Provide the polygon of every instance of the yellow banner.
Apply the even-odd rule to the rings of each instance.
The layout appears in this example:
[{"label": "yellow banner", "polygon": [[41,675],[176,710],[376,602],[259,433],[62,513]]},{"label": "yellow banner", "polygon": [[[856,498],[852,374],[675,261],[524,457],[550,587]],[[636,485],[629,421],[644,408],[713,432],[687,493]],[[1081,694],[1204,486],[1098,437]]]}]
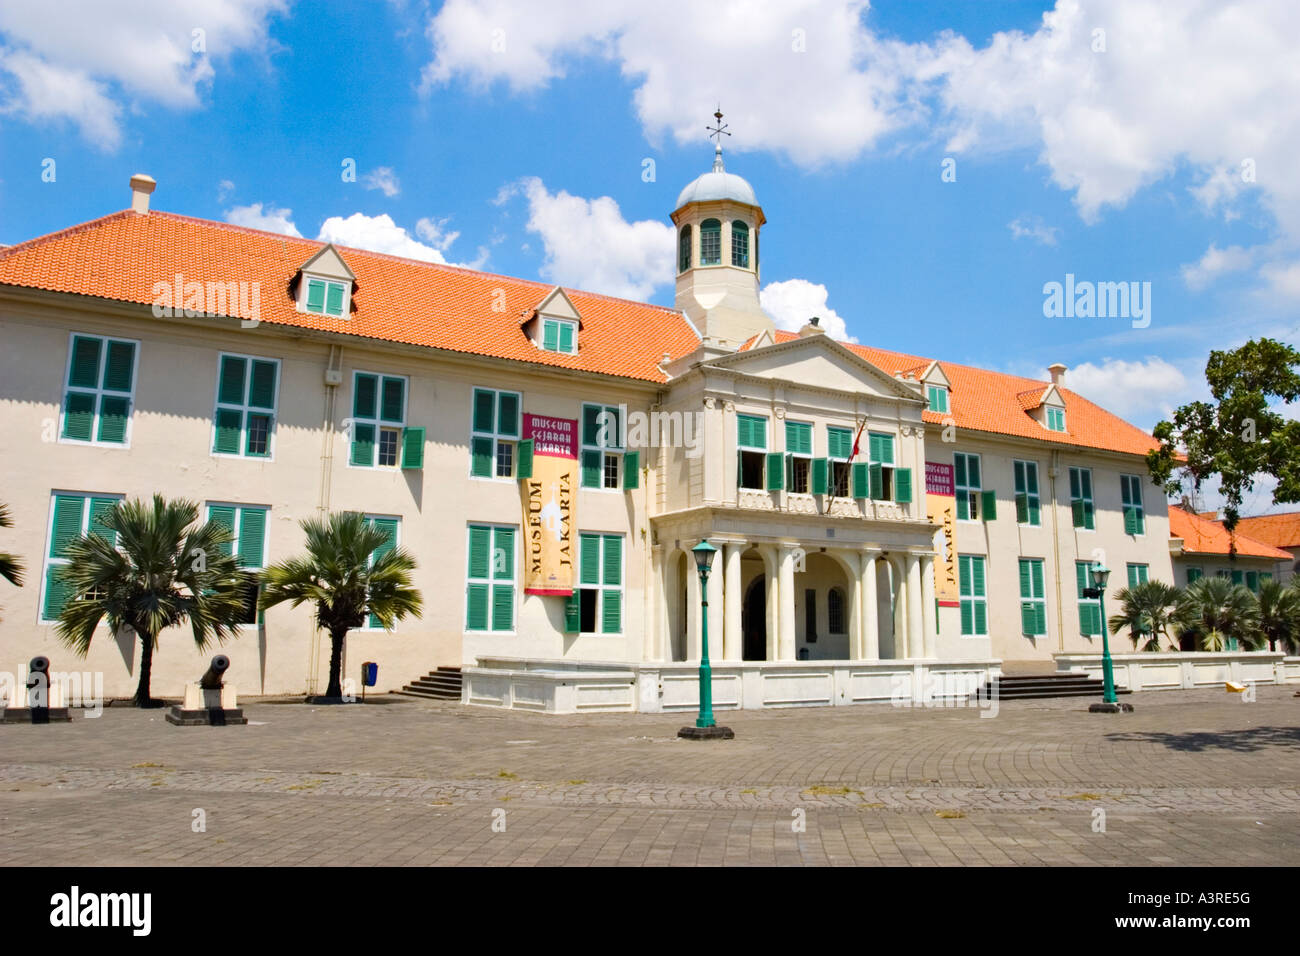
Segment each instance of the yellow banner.
[{"label": "yellow banner", "polygon": [[938,552],[934,565],[936,598],[941,605],[958,606],[960,598],[956,571],[955,524],[955,496],[927,492],[927,510],[930,521],[943,527],[941,531],[935,535]]},{"label": "yellow banner", "polygon": [[578,463],[574,458],[543,454],[533,456],[533,476],[520,482],[523,501],[525,537],[524,548],[524,592],[530,594],[570,596],[574,585],[574,536]]}]

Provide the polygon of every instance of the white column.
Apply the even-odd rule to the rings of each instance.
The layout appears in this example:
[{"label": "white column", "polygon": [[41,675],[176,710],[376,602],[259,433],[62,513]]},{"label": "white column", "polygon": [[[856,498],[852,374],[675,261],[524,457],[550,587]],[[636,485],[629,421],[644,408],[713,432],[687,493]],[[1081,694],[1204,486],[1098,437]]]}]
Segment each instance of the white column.
[{"label": "white column", "polygon": [[724,631],[721,658],[728,661],[740,661],[743,655],[742,615],[743,601],[741,565],[741,555],[748,545],[743,542],[730,542],[725,545],[724,588],[723,602],[724,614]]},{"label": "white column", "polygon": [[[716,661],[722,659],[724,648],[724,564],[718,559],[724,556],[720,554],[716,556],[707,583],[709,647],[710,659]],[[722,552],[721,546],[714,542],[710,542]]]},{"label": "white column", "polygon": [[879,633],[879,617],[877,587],[877,552],[865,552],[862,556],[862,566],[860,596],[862,627],[862,660],[880,660]]},{"label": "white column", "polygon": [[847,567],[847,586],[845,590],[845,609],[846,619],[845,623],[849,637],[848,657],[852,660],[862,660],[862,633],[863,635],[861,600],[861,566],[858,553],[847,550],[839,553]]},{"label": "white column", "polygon": [[779,577],[780,557],[780,549],[773,545],[766,545],[762,547],[765,563],[766,587],[765,660],[774,661],[779,659],[780,597]]},{"label": "white column", "polygon": [[921,588],[924,656],[929,659],[937,658],[937,625],[936,616],[937,612],[934,573],[935,575],[935,558],[931,554],[921,558]]},{"label": "white column", "polygon": [[791,661],[795,659],[796,630],[794,604],[794,556],[795,546],[782,544],[779,550],[779,627],[778,660]]},{"label": "white column", "polygon": [[663,661],[667,659],[666,653],[668,630],[667,624],[668,608],[666,601],[664,557],[664,549],[660,546],[651,546],[651,579],[646,585],[651,597],[652,612],[644,633],[642,661]]},{"label": "white column", "polygon": [[692,555],[688,553],[688,561],[684,572],[686,576],[686,595],[687,607],[683,610],[687,624],[686,637],[686,659],[699,662],[701,646],[701,590],[699,576]]},{"label": "white column", "polygon": [[922,628],[922,610],[920,560],[918,555],[908,553],[905,558],[906,566],[906,622],[908,657],[920,657],[924,655]]}]

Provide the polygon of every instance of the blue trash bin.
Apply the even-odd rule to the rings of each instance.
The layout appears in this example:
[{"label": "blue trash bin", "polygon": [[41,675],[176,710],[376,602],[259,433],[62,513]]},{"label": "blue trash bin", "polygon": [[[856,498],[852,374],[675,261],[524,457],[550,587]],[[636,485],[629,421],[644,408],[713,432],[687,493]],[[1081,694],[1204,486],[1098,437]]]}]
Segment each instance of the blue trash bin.
[{"label": "blue trash bin", "polygon": [[363,685],[367,687],[374,687],[377,683],[377,678],[378,666],[376,662],[364,662],[362,666]]}]

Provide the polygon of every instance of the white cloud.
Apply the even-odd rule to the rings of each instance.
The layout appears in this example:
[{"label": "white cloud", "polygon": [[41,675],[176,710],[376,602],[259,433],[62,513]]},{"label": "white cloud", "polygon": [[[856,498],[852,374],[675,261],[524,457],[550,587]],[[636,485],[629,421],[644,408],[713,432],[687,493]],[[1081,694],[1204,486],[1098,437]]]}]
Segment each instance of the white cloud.
[{"label": "white cloud", "polygon": [[1253,252],[1240,246],[1233,245],[1221,250],[1212,242],[1208,249],[1196,264],[1186,264],[1181,267],[1181,274],[1186,284],[1193,289],[1202,289],[1219,276],[1225,273],[1244,270],[1252,264]]},{"label": "white cloud", "polygon": [[1285,263],[1275,262],[1264,266],[1261,271],[1263,277],[1274,291],[1290,298],[1300,298],[1300,262]]},{"label": "white cloud", "polygon": [[416,234],[427,243],[440,251],[445,252],[460,235],[459,231],[447,231],[445,227],[450,218],[436,219],[425,217],[418,220],[415,227]]},{"label": "white cloud", "polygon": [[1048,227],[1039,216],[1021,216],[1009,223],[1008,227],[1015,239],[1028,238],[1044,245],[1056,246],[1059,229],[1055,227]]},{"label": "white cloud", "polygon": [[526,229],[542,238],[546,257],[539,273],[549,281],[579,289],[644,301],[659,287],[673,279],[674,229],[670,224],[650,220],[627,223],[616,202],[610,197],[587,199],[561,191],[552,195],[537,177],[527,177],[498,194],[503,202],[512,194],[524,194],[530,207]]},{"label": "white cloud", "polygon": [[121,139],[122,101],[151,101],[170,108],[193,108],[199,104],[199,88],[213,79],[212,57],[224,57],[240,51],[265,49],[269,16],[287,9],[287,0],[137,0],[127,5],[91,0],[63,0],[53,12],[49,3],[6,0],[0,4],[0,72],[13,77],[7,97],[0,105],[0,112],[20,114],[32,120],[62,119],[75,123],[87,139],[104,150],[116,148]]},{"label": "white cloud", "polygon": [[363,176],[363,183],[366,189],[371,190],[379,189],[385,196],[390,198],[399,194],[400,190],[400,183],[392,167],[379,167]]},{"label": "white cloud", "polygon": [[1107,358],[1099,363],[1086,362],[1068,370],[1065,380],[1066,387],[1127,420],[1148,428],[1153,426],[1158,418],[1168,415],[1178,405],[1186,401],[1197,385],[1178,367],[1159,357],[1152,356],[1143,360],[1129,361]]},{"label": "white cloud", "polygon": [[301,234],[291,219],[292,210],[268,205],[264,208],[261,202],[242,206],[236,206],[226,212],[226,221],[236,225],[301,238]]},{"label": "white cloud", "polygon": [[218,202],[224,202],[235,189],[235,183],[228,179],[222,179],[218,185]]},{"label": "white cloud", "polygon": [[322,241],[419,260],[437,263],[447,263],[443,253],[437,249],[419,242],[410,236],[405,229],[398,226],[387,213],[372,217],[358,212],[346,218],[336,216],[326,219],[317,238]]},{"label": "white cloud", "polygon": [[768,284],[760,290],[760,303],[764,311],[772,318],[778,329],[797,332],[814,316],[819,317],[819,325],[835,340],[857,343],[857,339],[848,335],[845,321],[828,304],[828,291],[824,285],[798,278]]}]

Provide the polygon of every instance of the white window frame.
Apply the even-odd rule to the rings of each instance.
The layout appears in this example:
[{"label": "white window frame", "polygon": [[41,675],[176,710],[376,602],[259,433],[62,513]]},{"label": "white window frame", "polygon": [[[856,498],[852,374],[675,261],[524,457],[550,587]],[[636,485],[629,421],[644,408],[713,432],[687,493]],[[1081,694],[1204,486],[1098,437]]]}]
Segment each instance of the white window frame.
[{"label": "white window frame", "polygon": [[[545,316],[541,316],[542,330],[541,344],[542,350],[551,351],[557,354],[575,355],[578,351],[578,338],[579,330],[577,322],[570,319]],[[548,350],[545,345],[546,328],[547,324],[554,324],[556,328],[556,338],[557,348]],[[560,333],[563,326],[569,326],[572,331],[572,349],[566,350],[560,347],[562,337]]]},{"label": "white window frame", "polygon": [[[47,528],[44,543],[39,595],[37,605],[37,624],[44,626],[57,624],[57,619],[45,619],[44,614],[50,566],[66,566],[70,559],[50,557],[56,498],[61,497],[79,497],[83,499],[81,523],[79,535],[84,536],[89,533],[89,523],[91,519],[91,510],[89,503],[92,498],[113,499],[119,502],[126,499],[124,494],[75,491],[54,489],[50,491],[47,519]],[[99,626],[106,627],[108,621],[104,618]]]},{"label": "white window frame", "polygon": [[[471,480],[500,482],[515,481],[518,471],[518,445],[523,439],[523,422],[524,418],[522,392],[475,385],[470,389],[470,402],[467,474]],[[503,393],[516,397],[519,426],[519,434],[514,436],[503,435],[500,430],[500,397]],[[493,431],[477,431],[474,421],[475,394],[480,391],[493,393]],[[473,443],[476,438],[492,439],[492,475],[478,476],[473,474]],[[503,442],[512,446],[511,457],[511,474],[507,476],[497,475],[500,446]]]},{"label": "white window frame", "polygon": [[[579,421],[579,489],[585,492],[622,492],[624,482],[624,456],[627,449],[623,444],[611,445],[587,444],[584,425],[586,418],[586,408],[593,407],[598,409],[598,423],[601,415],[614,411],[619,418],[619,434],[616,439],[623,438],[627,426],[624,412],[621,406],[595,402],[582,402]],[[595,451],[601,453],[601,484],[595,487],[582,484],[581,478],[583,454],[588,451]],[[615,484],[612,488],[606,484],[606,475],[613,458],[617,475]]]},{"label": "white window frame", "polygon": [[[958,562],[959,612],[961,601],[969,601],[972,606],[971,618],[972,626],[972,633],[966,633],[961,630],[960,615],[958,621],[960,636],[966,638],[988,638],[990,634],[990,622],[988,613],[989,573],[989,561],[987,555],[977,554],[969,554],[963,555],[959,553],[957,558]],[[972,570],[971,581],[972,594],[968,596],[960,596],[960,577],[961,561],[963,557],[971,559],[971,565]],[[985,591],[982,595],[974,595],[974,581],[973,568],[975,559],[983,563]],[[976,604],[982,604],[984,608],[985,628],[984,632],[975,631],[975,609]]]},{"label": "white window frame", "polygon": [[[982,519],[980,515],[981,507],[982,481],[984,472],[981,453],[954,452],[954,498],[959,499],[963,492],[967,492],[968,514],[967,518],[961,518],[957,509],[957,521],[961,523],[980,523]],[[957,454],[966,457],[966,473],[967,485],[957,484],[956,458]],[[974,485],[969,484],[970,476],[969,459],[975,459],[979,472],[980,482]]]},{"label": "white window frame", "polygon": [[[267,462],[275,461],[275,442],[278,420],[278,405],[282,374],[282,364],[279,359],[231,352],[221,351],[217,356],[211,433],[209,441],[209,449],[211,457]],[[266,409],[248,405],[248,396],[251,385],[253,361],[272,362],[276,368],[276,379],[267,441],[268,451],[264,456],[246,454],[248,414],[267,414]],[[221,402],[220,397],[222,364],[225,357],[244,359],[247,363],[244,387],[243,404],[237,405]],[[223,408],[227,410],[238,410],[241,414],[240,444],[241,452],[234,454],[215,451],[218,423],[218,412]]]},{"label": "white window frame", "polygon": [[[1055,406],[1045,406],[1045,419],[1044,424],[1047,429],[1059,433],[1063,433],[1067,432],[1065,414],[1065,409]],[[1053,420],[1055,416],[1059,416],[1060,428],[1053,427]]]},{"label": "white window frame", "polygon": [[[927,383],[926,389],[927,399],[927,410],[939,414],[950,414],[949,389],[941,385]],[[942,400],[943,408],[935,408],[935,395],[941,396]]]},{"label": "white window frame", "polygon": [[[786,449],[785,456],[790,462],[784,484],[786,493],[812,496],[812,463],[816,456],[816,428],[815,423],[806,421],[786,419],[784,423],[783,438],[788,438],[787,430],[790,425],[803,426],[808,428],[810,453],[794,453]],[[795,459],[805,461],[806,488],[800,492],[793,489],[795,475]]]},{"label": "white window frame", "polygon": [[[626,592],[627,552],[627,535],[616,532],[590,531],[580,531],[578,535],[579,555],[581,557],[581,539],[583,535],[595,536],[600,540],[599,555],[598,584],[594,586],[581,584],[581,568],[578,569],[578,579],[575,585],[575,590],[592,590],[597,592],[597,602],[595,615],[596,631],[579,631],[579,636],[604,637],[620,637],[626,634],[627,609]],[[604,540],[610,537],[618,538],[620,543],[620,579],[618,585],[608,585],[604,584],[605,557]],[[620,595],[620,630],[616,632],[607,632],[603,630],[604,595],[606,591],[618,591]],[[581,603],[579,603],[579,628],[581,628]]]},{"label": "white window frame", "polygon": [[[351,406],[348,417],[353,426],[347,435],[349,439],[346,457],[347,467],[360,470],[401,471],[403,437],[406,427],[410,394],[410,376],[386,373],[354,368],[350,396]],[[394,423],[380,417],[383,399],[384,379],[399,379],[403,381],[403,395],[401,423]],[[362,375],[374,376],[377,380],[374,418],[358,418],[355,413],[355,405],[358,377]],[[356,429],[357,424],[374,426],[375,432],[373,463],[367,465],[352,462],[352,447]],[[396,431],[396,459],[393,465],[378,464],[381,445],[381,434],[384,430]]]},{"label": "white window frame", "polygon": [[[1013,498],[1012,502],[1014,507],[1016,495],[1020,493],[1015,490],[1015,466],[1018,464],[1022,465],[1025,476],[1025,484],[1027,500],[1031,501],[1037,505],[1039,521],[1035,523],[1031,521],[1018,522],[1018,527],[1035,528],[1042,527],[1042,497],[1036,460],[1013,459],[1013,473],[1012,478]],[[1034,476],[1034,486],[1040,490],[1034,493],[1028,492],[1030,468]],[[1027,506],[1027,517],[1032,517],[1034,511]]]},{"label": "white window frame", "polygon": [[[393,545],[394,549],[401,547],[401,538],[403,521],[401,515],[378,513],[366,513],[362,513],[368,525],[376,519],[391,520],[396,521]],[[385,633],[385,627],[374,627],[369,624],[371,615],[367,613],[363,624],[358,630],[374,633]],[[367,558],[367,568],[373,565],[373,551]]]},{"label": "white window frame", "polygon": [[[304,272],[301,277],[299,288],[298,311],[303,313],[338,319],[347,319],[350,315],[351,280],[318,274],[310,274]],[[308,299],[310,283],[314,280],[323,282],[325,286],[325,291],[322,309],[319,313],[308,308]],[[329,289],[331,284],[342,286],[342,303],[340,315],[336,316],[326,311],[328,301]]]},{"label": "white window frame", "polygon": [[[1072,512],[1072,501],[1079,500],[1091,506],[1089,510],[1093,519],[1093,525],[1090,529],[1086,524],[1075,527],[1073,523],[1073,513],[1071,517],[1071,527],[1076,532],[1096,533],[1097,527],[1097,515],[1093,477],[1093,468],[1086,466],[1069,466],[1067,473],[1067,484],[1066,489],[1068,497],[1070,490],[1068,482],[1070,477],[1069,472],[1076,471],[1080,474],[1080,485],[1081,495],[1080,499],[1068,498],[1069,506]],[[1083,475],[1087,474],[1088,492],[1086,496],[1082,495]]]},{"label": "white window frame", "polygon": [[1136,500],[1133,504],[1137,509],[1139,518],[1141,522],[1141,529],[1133,537],[1144,537],[1147,527],[1143,489],[1143,483],[1140,476],[1136,475],[1121,473],[1121,525],[1123,521],[1123,509],[1125,505],[1125,486],[1127,485],[1132,488],[1136,495]]},{"label": "white window frame", "polygon": [[[770,416],[756,414],[748,412],[737,412],[736,439],[737,459],[746,452],[762,455],[762,466],[759,488],[751,488],[740,484],[740,480],[743,473],[743,466],[738,466],[737,483],[737,493],[744,491],[766,491],[767,481],[767,456],[771,449],[772,435],[771,420]],[[764,429],[764,447],[759,447],[743,443],[740,439],[738,422],[741,415],[753,419],[762,419]]]},{"label": "white window frame", "polygon": [[[854,436],[853,429],[845,426],[827,425],[826,430],[827,453],[826,457],[828,462],[827,473],[827,479],[828,497],[835,497],[852,498],[852,444]],[[830,440],[831,428],[843,432],[847,432],[849,439],[849,455],[842,457],[835,457],[830,455]],[[836,490],[838,486],[835,480],[836,464],[843,464],[845,473],[845,486],[843,495],[837,495]]]},{"label": "white window frame", "polygon": [[[512,636],[518,634],[521,597],[520,579],[521,529],[519,525],[495,522],[467,521],[465,533],[465,604],[462,608],[460,629],[464,635],[479,636]],[[508,582],[512,589],[512,626],[510,630],[497,630],[492,628],[493,586],[507,583],[505,579],[495,578],[495,539],[497,529],[511,529],[512,533],[511,577]],[[470,530],[475,527],[490,529],[488,578],[474,578],[469,575],[469,558],[471,545]],[[468,586],[475,583],[486,584],[488,588],[488,627],[481,630],[468,628]]]},{"label": "white window frame", "polygon": [[[210,500],[205,503],[205,520],[211,520],[211,510],[214,506],[235,508],[235,527],[232,529],[231,556],[237,558],[239,554],[243,510],[259,510],[265,512],[266,518],[264,525],[262,547],[263,563],[258,566],[241,566],[244,571],[260,571],[265,570],[269,542],[271,509],[269,505],[250,504],[228,501]],[[260,612],[255,614],[255,620],[251,622],[242,622],[236,626],[240,628],[257,629],[263,625],[256,620]],[[257,582],[255,586],[260,599],[261,583]]]},{"label": "white window frame", "polygon": [[[1019,556],[1018,561],[1017,571],[1021,562],[1036,563],[1042,568],[1043,587],[1044,593],[1034,596],[1027,597],[1023,595],[1019,596],[1020,605],[1028,603],[1042,606],[1042,616],[1044,623],[1044,630],[1040,633],[1022,635],[1037,638],[1047,637],[1046,588],[1046,563],[1044,558]],[[1033,590],[1033,578],[1031,570],[1030,577],[1030,589]],[[987,567],[986,569],[986,591],[987,589]],[[1016,582],[1019,583],[1019,574]]]},{"label": "white window frame", "polygon": [[[138,383],[141,344],[139,340],[123,337],[75,331],[69,333],[64,373],[61,388],[57,443],[120,449],[130,448],[133,434],[135,403],[135,393]],[[101,441],[93,437],[89,440],[64,437],[67,412],[67,396],[70,391],[95,395],[95,415],[91,436],[98,434],[101,417],[101,404],[105,395],[115,398],[125,397],[127,401],[127,420],[122,443]],[[133,344],[133,361],[129,394],[103,389],[103,377],[110,341]],[[96,374],[96,383],[93,389],[69,384],[74,352],[73,344],[77,338],[96,339],[101,343],[100,354]]]}]

